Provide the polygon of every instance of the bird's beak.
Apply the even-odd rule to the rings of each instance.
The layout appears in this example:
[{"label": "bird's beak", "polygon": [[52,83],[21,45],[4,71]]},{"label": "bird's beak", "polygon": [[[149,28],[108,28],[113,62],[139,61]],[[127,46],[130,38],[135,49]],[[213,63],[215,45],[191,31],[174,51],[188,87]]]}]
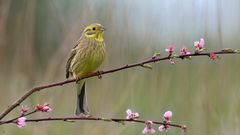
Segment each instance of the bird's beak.
[{"label": "bird's beak", "polygon": [[101,31],[106,31],[106,28],[102,26],[101,29]]}]

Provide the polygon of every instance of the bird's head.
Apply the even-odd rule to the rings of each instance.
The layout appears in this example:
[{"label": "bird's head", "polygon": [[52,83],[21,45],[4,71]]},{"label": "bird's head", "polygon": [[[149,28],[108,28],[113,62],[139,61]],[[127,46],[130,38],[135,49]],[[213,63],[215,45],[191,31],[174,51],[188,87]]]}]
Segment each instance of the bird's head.
[{"label": "bird's head", "polygon": [[103,34],[106,29],[103,27],[103,25],[96,23],[94,23],[90,25],[85,28],[83,32],[84,36],[88,37],[89,38],[93,38],[97,41],[101,41],[105,40],[103,38]]}]

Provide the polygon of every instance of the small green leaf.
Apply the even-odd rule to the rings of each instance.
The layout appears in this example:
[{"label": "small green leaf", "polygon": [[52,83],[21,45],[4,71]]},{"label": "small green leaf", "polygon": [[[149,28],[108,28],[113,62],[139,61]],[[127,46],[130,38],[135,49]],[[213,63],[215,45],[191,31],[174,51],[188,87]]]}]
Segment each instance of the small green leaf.
[{"label": "small green leaf", "polygon": [[226,48],[221,51],[223,52],[233,52],[236,51],[230,48]]},{"label": "small green leaf", "polygon": [[160,57],[161,54],[158,52],[154,53],[154,55],[152,57],[152,59],[154,59],[158,57]]},{"label": "small green leaf", "polygon": [[175,54],[171,56],[171,58],[175,58],[179,57],[179,55]]},{"label": "small green leaf", "polygon": [[143,64],[142,67],[145,68],[152,69],[152,66],[149,64]]},{"label": "small green leaf", "polygon": [[45,106],[49,106],[49,103],[45,102],[44,105]]},{"label": "small green leaf", "polygon": [[236,53],[240,53],[240,49],[237,49],[233,51]]},{"label": "small green leaf", "polygon": [[198,54],[204,51],[205,49],[206,48],[200,48],[202,49],[197,49],[196,48],[195,53]]},{"label": "small green leaf", "polygon": [[192,57],[190,56],[188,56],[184,58],[187,58],[185,59],[192,60]]},{"label": "small green leaf", "polygon": [[205,48],[201,48],[200,50],[199,48],[199,52],[203,52]]}]

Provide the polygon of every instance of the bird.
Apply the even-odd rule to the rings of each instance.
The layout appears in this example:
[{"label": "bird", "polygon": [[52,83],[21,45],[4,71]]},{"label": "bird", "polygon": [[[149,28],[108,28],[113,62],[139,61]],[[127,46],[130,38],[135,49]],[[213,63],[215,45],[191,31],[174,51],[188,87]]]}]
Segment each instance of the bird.
[{"label": "bird", "polygon": [[[83,77],[88,75],[92,73],[97,70],[97,69],[103,62],[105,58],[106,50],[105,51],[104,32],[106,29],[105,30],[104,26],[98,23],[93,23],[86,27],[83,31],[81,36],[74,47],[73,47],[67,60],[66,67],[66,78],[72,77],[77,78]],[[82,80],[76,81],[77,95],[77,104],[76,108],[75,115],[80,116],[90,116],[90,114],[88,106],[86,88],[86,79]]]}]

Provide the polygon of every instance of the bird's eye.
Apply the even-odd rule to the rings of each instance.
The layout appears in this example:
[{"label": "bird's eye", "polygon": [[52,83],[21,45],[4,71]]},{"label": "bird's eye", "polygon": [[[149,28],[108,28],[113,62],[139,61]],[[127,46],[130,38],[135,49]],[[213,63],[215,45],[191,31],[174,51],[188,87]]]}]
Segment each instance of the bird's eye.
[{"label": "bird's eye", "polygon": [[93,26],[92,30],[96,30],[95,26],[94,28]]}]

